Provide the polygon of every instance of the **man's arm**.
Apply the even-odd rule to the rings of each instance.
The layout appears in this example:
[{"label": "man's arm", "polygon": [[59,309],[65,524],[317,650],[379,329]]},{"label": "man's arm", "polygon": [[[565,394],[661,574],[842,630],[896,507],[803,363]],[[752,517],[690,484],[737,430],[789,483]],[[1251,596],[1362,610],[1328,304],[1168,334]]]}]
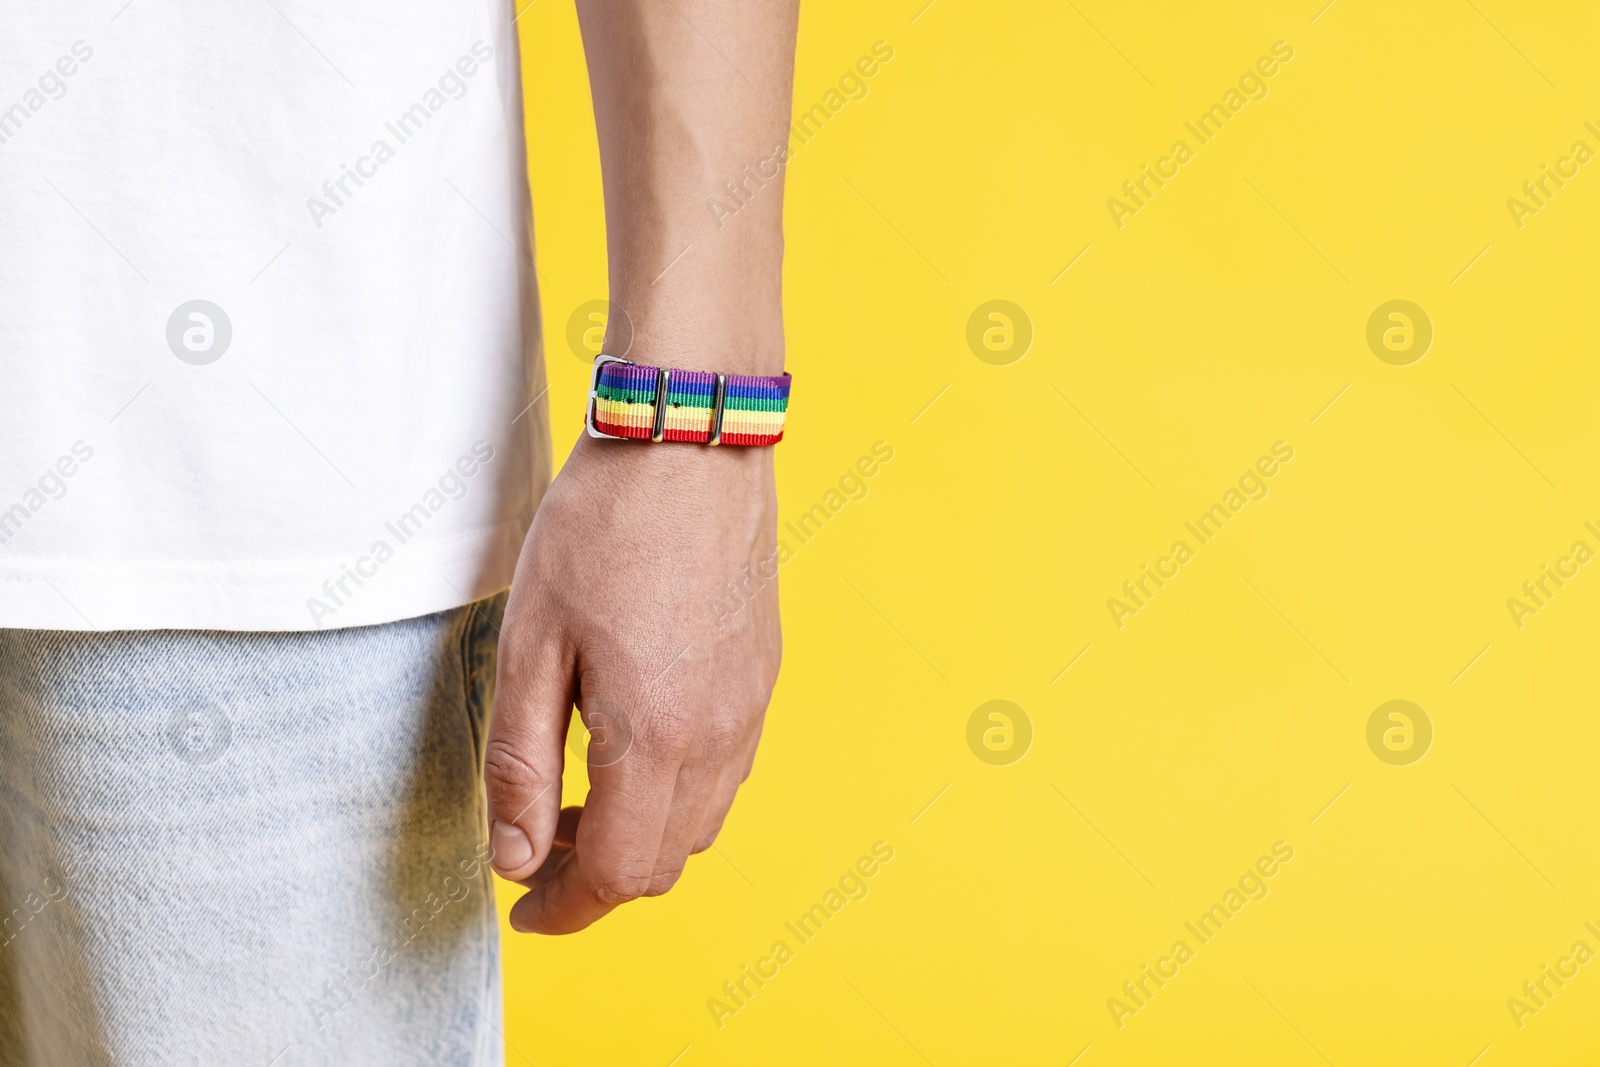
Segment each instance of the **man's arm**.
[{"label": "man's arm", "polygon": [[[771,449],[600,441],[583,436],[544,499],[521,554],[503,629],[496,703],[486,762],[494,866],[531,889],[511,910],[517,929],[558,934],[582,929],[622,902],[670,889],[691,853],[709,847],[750,769],[781,654],[776,585],[757,576],[774,569],[776,509]],[[604,176],[613,324],[625,308],[634,332],[630,360],[675,368],[767,375],[782,372],[784,357],[781,311],[782,177],[745,179],[763,161],[781,161],[789,123],[798,0],[579,0],[578,9],[590,70]],[[589,795],[582,810],[559,811],[563,745],[573,699],[592,730]],[[714,196],[733,204],[723,183],[744,181],[741,207],[730,216],[706,205]],[[729,582],[754,595],[729,598]]]}]

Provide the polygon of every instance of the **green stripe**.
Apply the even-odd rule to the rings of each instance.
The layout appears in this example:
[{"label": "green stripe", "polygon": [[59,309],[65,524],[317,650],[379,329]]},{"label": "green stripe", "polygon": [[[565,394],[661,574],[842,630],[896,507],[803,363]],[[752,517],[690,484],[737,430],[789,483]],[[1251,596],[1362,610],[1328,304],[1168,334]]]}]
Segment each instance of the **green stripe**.
[{"label": "green stripe", "polygon": [[680,392],[673,390],[669,387],[668,398],[670,403],[682,408],[699,409],[705,411],[710,411],[712,407],[709,397],[702,394]]},{"label": "green stripe", "polygon": [[[729,396],[725,398],[724,410],[747,411],[786,412],[788,398],[768,398]],[[630,403],[651,404],[655,402],[655,389],[619,388],[602,383],[596,392],[600,399]],[[681,393],[669,388],[668,402],[688,409],[711,410],[711,405],[703,394]]]},{"label": "green stripe", "polygon": [[601,383],[597,390],[597,394],[600,399],[633,403],[654,403],[654,388],[646,390],[627,388],[618,388]]},{"label": "green stripe", "polygon": [[786,412],[787,398],[762,398],[729,396],[725,401],[725,410]]}]

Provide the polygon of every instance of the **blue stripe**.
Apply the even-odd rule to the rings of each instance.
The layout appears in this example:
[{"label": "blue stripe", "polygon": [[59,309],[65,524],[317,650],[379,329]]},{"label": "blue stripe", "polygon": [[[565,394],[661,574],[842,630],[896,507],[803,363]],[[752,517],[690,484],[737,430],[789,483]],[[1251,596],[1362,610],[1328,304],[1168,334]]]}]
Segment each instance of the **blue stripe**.
[{"label": "blue stripe", "polygon": [[728,387],[727,396],[732,397],[763,399],[787,399],[790,391],[788,386],[776,387],[768,387],[744,385],[737,386],[730,383]]}]

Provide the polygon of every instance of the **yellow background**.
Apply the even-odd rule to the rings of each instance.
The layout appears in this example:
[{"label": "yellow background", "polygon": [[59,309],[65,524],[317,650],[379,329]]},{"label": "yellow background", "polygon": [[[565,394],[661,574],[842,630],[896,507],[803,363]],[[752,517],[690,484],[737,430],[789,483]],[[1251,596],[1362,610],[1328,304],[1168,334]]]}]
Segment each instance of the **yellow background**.
[{"label": "yellow background", "polygon": [[[1505,603],[1600,521],[1593,324],[1600,162],[1590,163],[1519,229],[1505,203],[1600,121],[1595,8],[1574,3],[1139,3],[807,3],[802,14],[796,110],[810,108],[879,40],[895,55],[787,168],[787,317],[796,398],[778,459],[785,520],[809,510],[877,440],[895,456],[782,570],[786,656],[761,755],[715,850],[697,858],[677,888],[569,939],[505,936],[508,1062],[703,1064],[1559,1064],[1592,1062],[1600,1022],[1600,962],[1591,962],[1519,1029],[1505,1003],[1600,922],[1594,687],[1600,563],[1590,563],[1519,630]],[[538,0],[522,16],[529,133],[556,447],[563,454],[579,424],[587,368],[566,343],[572,310],[606,294],[598,158],[576,20],[569,4]],[[1295,56],[1138,214],[1114,225],[1105,201],[1158,157],[1280,39]],[[716,1025],[707,1005],[879,840],[895,858],[737,1014]],[[1016,302],[1033,323],[1032,348],[1009,366],[981,362],[966,343],[968,316],[991,298]],[[1436,333],[1421,361],[1393,367],[1367,347],[1367,318],[1392,298],[1420,304]],[[1367,718],[1391,698],[1424,708],[1435,734],[1421,761],[1392,767],[1367,747]],[[967,746],[968,717],[994,698],[1022,707],[1034,736],[1021,761],[994,767]],[[1208,546],[1183,530],[1280,439],[1296,454]],[[1184,930],[1280,839],[1295,855],[1203,948]],[[1198,554],[1119,630],[1105,602],[1182,537]],[[1182,937],[1196,957],[1119,1029],[1106,1002]]]}]

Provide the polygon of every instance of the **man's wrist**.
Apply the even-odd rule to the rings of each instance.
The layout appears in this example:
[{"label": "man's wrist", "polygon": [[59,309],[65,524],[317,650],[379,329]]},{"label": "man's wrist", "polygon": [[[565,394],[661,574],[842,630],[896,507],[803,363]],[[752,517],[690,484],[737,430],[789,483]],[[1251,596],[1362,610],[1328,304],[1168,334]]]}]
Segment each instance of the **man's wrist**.
[{"label": "man's wrist", "polygon": [[[764,255],[734,234],[721,235],[722,248],[705,247],[705,240],[687,247],[678,261],[656,267],[649,275],[624,263],[612,273],[610,298],[612,309],[605,352],[639,363],[685,370],[765,376],[783,374],[785,350],[781,296],[781,253]],[[781,236],[772,242],[781,251]]]},{"label": "man's wrist", "polygon": [[[785,354],[781,326],[775,328],[705,322],[700,324],[686,322],[680,318],[669,323],[653,322],[639,323],[629,315],[632,336],[608,336],[602,352],[643,365],[665,367],[674,370],[710,372],[731,375],[775,376],[785,373]],[[619,307],[614,303],[610,318],[616,322]]]},{"label": "man's wrist", "polygon": [[731,500],[767,498],[775,492],[773,450],[769,448],[716,448],[669,446],[643,446],[630,442],[595,439],[583,433],[571,454],[614,486],[649,484],[661,493],[663,516],[686,508],[692,513],[717,510]]}]

